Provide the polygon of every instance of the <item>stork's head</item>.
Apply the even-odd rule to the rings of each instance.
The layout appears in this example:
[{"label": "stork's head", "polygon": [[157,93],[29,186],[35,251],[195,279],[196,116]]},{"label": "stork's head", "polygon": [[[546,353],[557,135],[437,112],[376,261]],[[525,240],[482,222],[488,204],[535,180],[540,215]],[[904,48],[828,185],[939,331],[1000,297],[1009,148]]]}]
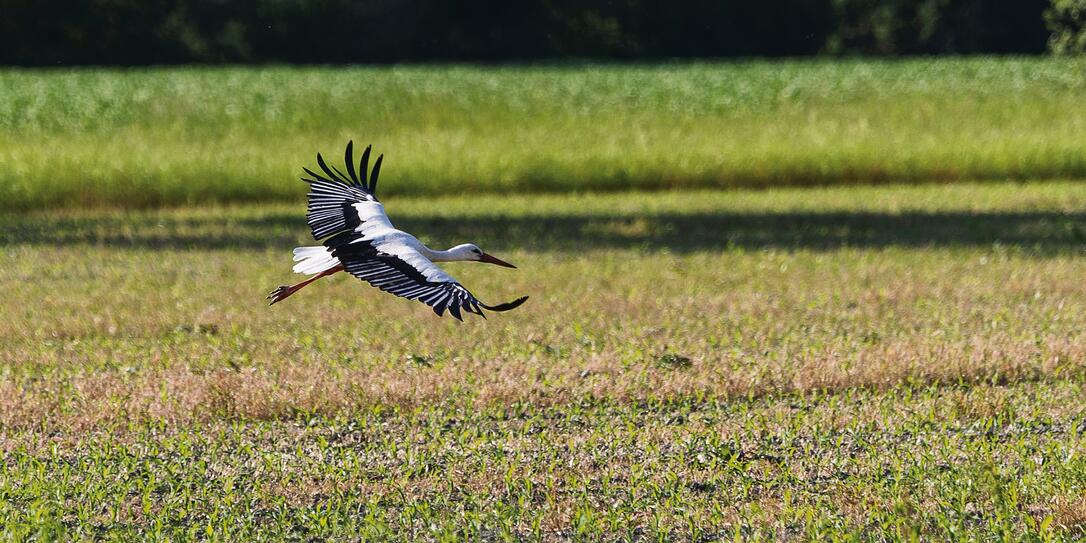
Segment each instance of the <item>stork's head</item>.
[{"label": "stork's head", "polygon": [[461,244],[448,251],[456,256],[458,260],[471,261],[478,261],[497,265],[510,268],[515,268],[517,267],[484,252],[477,246],[473,244]]}]

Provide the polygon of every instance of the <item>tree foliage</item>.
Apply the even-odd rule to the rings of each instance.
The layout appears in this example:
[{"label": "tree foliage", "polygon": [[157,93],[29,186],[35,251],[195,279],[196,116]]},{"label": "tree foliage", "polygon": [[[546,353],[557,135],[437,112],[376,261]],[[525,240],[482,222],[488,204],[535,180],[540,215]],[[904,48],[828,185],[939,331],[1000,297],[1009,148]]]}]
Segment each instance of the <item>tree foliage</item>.
[{"label": "tree foliage", "polygon": [[[471,0],[452,2],[437,0],[87,0],[83,2],[4,0],[0,20],[0,63],[26,65],[110,64],[130,65],[194,62],[289,62],[320,63],[467,60],[490,61],[582,57],[619,59],[693,57],[798,56],[824,54],[1042,53],[1048,36],[1042,16],[1048,0],[778,0],[772,3],[731,0],[525,0],[521,1]],[[1055,4],[1082,4],[1082,0],[1055,0]]]},{"label": "tree foliage", "polygon": [[1046,25],[1052,33],[1049,42],[1049,47],[1055,54],[1086,54],[1086,0],[1052,0],[1050,8],[1046,10],[1044,14]]}]

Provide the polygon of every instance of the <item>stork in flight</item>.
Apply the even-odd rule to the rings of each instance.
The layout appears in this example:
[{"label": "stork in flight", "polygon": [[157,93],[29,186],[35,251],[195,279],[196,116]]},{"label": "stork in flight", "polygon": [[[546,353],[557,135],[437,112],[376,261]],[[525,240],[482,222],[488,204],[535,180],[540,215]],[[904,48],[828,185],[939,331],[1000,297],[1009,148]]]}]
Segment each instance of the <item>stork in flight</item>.
[{"label": "stork in flight", "polygon": [[348,142],[345,153],[346,174],[334,167],[329,167],[321,155],[317,153],[317,162],[324,176],[304,168],[309,177],[301,179],[309,184],[307,222],[315,239],[323,243],[318,246],[298,247],[294,249],[294,272],[313,276],[294,285],[279,287],[268,296],[271,305],[281,301],[318,279],[344,271],[386,292],[428,304],[439,317],[447,310],[456,318],[462,320],[462,311],[484,316],[483,309],[500,312],[516,308],[527,300],[527,295],[507,303],[491,306],[482,303],[464,287],[439,267],[434,262],[480,261],[510,268],[516,267],[486,253],[473,244],[461,244],[446,250],[432,250],[410,234],[395,228],[388,219],[383,206],[376,198],[375,191],[383,155],[377,158],[367,184],[367,172],[371,146],[364,150],[357,171],[353,159],[353,142]]}]

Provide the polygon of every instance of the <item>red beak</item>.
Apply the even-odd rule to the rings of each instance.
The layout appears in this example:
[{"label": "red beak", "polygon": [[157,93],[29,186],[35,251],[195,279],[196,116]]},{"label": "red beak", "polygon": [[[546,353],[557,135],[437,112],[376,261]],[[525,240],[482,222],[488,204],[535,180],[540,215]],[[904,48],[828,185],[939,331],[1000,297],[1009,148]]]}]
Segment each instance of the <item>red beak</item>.
[{"label": "red beak", "polygon": [[511,268],[515,268],[517,267],[507,262],[501,260],[487,253],[483,253],[479,260],[480,262],[484,262],[501,266]]}]

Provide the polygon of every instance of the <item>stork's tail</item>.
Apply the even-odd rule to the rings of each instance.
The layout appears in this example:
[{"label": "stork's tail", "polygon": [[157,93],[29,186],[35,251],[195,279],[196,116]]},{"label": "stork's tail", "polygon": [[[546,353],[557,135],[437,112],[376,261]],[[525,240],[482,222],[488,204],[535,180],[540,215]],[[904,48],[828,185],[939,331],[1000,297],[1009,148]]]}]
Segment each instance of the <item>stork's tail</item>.
[{"label": "stork's tail", "polygon": [[301,274],[317,274],[328,270],[340,265],[338,259],[333,256],[329,248],[322,246],[307,246],[305,247],[296,247],[293,251],[293,260],[298,263],[293,266],[293,272]]}]

